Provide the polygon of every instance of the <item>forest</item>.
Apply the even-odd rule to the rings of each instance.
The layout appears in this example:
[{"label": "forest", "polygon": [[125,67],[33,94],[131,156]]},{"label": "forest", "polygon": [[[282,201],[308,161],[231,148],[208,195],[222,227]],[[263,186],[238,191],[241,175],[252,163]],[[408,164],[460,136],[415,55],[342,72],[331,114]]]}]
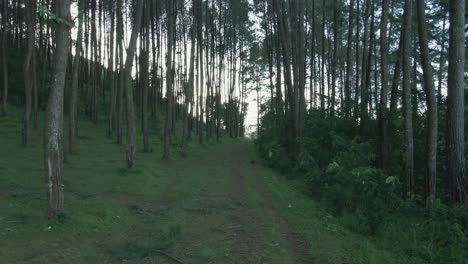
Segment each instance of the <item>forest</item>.
[{"label": "forest", "polygon": [[468,185],[466,132],[468,122],[468,29],[467,0],[0,0],[0,263],[240,263],[295,263],[370,264],[401,263],[468,264]]}]

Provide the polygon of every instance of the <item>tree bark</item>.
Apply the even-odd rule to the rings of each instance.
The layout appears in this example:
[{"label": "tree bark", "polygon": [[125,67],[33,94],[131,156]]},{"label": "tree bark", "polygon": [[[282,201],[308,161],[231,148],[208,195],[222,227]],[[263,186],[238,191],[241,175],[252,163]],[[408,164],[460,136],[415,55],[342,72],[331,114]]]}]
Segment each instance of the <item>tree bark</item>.
[{"label": "tree bark", "polygon": [[70,0],[56,0],[56,16],[62,20],[56,24],[55,40],[56,46],[54,54],[54,66],[52,82],[49,97],[49,101],[46,113],[46,120],[44,149],[45,173],[47,185],[48,207],[47,213],[49,218],[56,217],[63,209],[63,203],[64,199],[63,192],[63,124],[63,114],[64,92],[65,80],[67,68],[67,63],[69,51],[70,27],[71,20],[70,13]]},{"label": "tree bark", "polygon": [[439,58],[438,80],[438,85],[437,94],[438,104],[441,105],[442,103],[442,81],[445,63],[446,63],[445,51],[446,35],[446,19],[447,17],[445,8],[441,7],[443,8],[444,17],[443,20],[443,24],[442,28],[440,46],[441,46]]},{"label": "tree bark", "polygon": [[388,147],[387,121],[388,108],[387,110],[388,94],[388,38],[387,40],[388,17],[390,4],[390,0],[383,0],[382,5],[382,14],[380,32],[380,40],[381,62],[381,90],[379,112],[379,138],[380,136],[379,145],[379,166],[385,171],[387,171]]},{"label": "tree bark", "polygon": [[336,0],[334,2],[334,10],[333,29],[333,33],[334,37],[333,42],[333,54],[331,74],[332,76],[331,95],[330,116],[332,118],[334,118],[335,114],[336,94],[336,81],[337,77],[338,57],[339,24],[338,19],[339,21],[339,2],[340,1]]},{"label": "tree bark", "polygon": [[127,126],[127,140],[126,153],[127,167],[129,168],[133,167],[136,149],[135,138],[136,131],[135,124],[135,118],[133,96],[133,80],[131,75],[133,66],[133,61],[136,49],[138,35],[140,30],[143,10],[143,0],[134,0],[137,1],[136,14],[133,27],[129,45],[127,49],[127,55],[125,65],[125,84],[125,91]]},{"label": "tree bark", "polygon": [[2,115],[6,115],[7,114],[8,106],[8,93],[9,89],[8,70],[7,58],[6,56],[7,52],[6,52],[8,44],[7,43],[7,34],[8,18],[7,20],[8,12],[8,1],[3,1],[2,26],[3,25],[1,36],[2,37],[1,42],[1,49],[2,67],[3,81],[2,102],[2,106],[1,111]]},{"label": "tree bark", "polygon": [[403,38],[401,33],[399,41],[399,46],[397,54],[397,60],[395,64],[394,73],[392,81],[391,93],[390,102],[390,112],[392,115],[396,112],[398,104],[398,87],[401,81],[401,72],[403,56],[402,51],[403,53],[403,45],[404,43]]},{"label": "tree bark", "polygon": [[464,30],[465,22],[465,2],[457,0],[449,0],[449,22],[450,26],[449,33],[449,56],[447,110],[447,123],[448,127],[447,138],[447,168],[450,192],[450,200],[454,203],[468,203],[468,187],[466,175],[464,148],[464,88],[465,84],[464,79],[465,34]]},{"label": "tree bark", "polygon": [[124,111],[125,107],[124,100],[124,92],[125,88],[124,83],[124,66],[123,59],[124,61],[123,50],[124,28],[122,6],[122,0],[117,0],[116,14],[117,20],[117,31],[116,33],[117,49],[119,61],[119,72],[117,77],[118,81],[117,104],[118,108],[117,115],[117,140],[118,144],[123,144],[123,135]]},{"label": "tree bark", "polygon": [[70,153],[76,153],[76,145],[78,125],[78,88],[79,74],[81,59],[82,42],[83,32],[83,16],[84,12],[82,4],[82,0],[79,0],[78,4],[79,16],[79,21],[78,32],[75,49],[75,56],[73,61],[73,65],[72,82],[70,99],[69,122],[69,136],[68,140]]},{"label": "tree bark", "polygon": [[359,86],[360,80],[360,64],[359,60],[360,50],[360,19],[361,21],[360,14],[360,0],[357,0],[356,21],[356,44],[355,48],[356,52],[356,67],[355,90],[354,97],[355,95],[354,102],[354,110],[353,114],[355,122],[357,119],[358,121],[359,113],[359,104],[360,84]]},{"label": "tree bark", "polygon": [[[189,106],[191,103],[193,104],[194,77],[195,68],[195,45],[196,47],[195,39],[195,35],[196,21],[197,20],[193,19],[191,34],[191,43],[190,60],[189,65],[190,63],[189,78],[188,83],[184,85],[185,99],[185,112],[183,124],[182,145],[182,153],[184,156],[187,155],[188,141],[189,120],[190,114]],[[196,9],[194,7],[192,11],[193,13],[194,18],[196,14]],[[195,1],[197,0],[192,0],[192,5],[195,6]]]},{"label": "tree bark", "polygon": [[27,146],[29,141],[30,133],[30,129],[32,106],[32,95],[34,83],[33,82],[33,71],[35,71],[33,62],[35,39],[35,16],[36,0],[25,1],[26,24],[27,26],[27,51],[25,61],[23,67],[25,90],[25,109],[23,117],[22,138],[22,142],[23,146]]},{"label": "tree bark", "polygon": [[353,11],[355,0],[351,0],[349,7],[348,32],[347,48],[346,61],[346,74],[345,78],[344,99],[344,114],[345,118],[351,118],[351,76],[352,68],[351,57],[353,33],[353,16],[354,12]]},{"label": "tree bark", "polygon": [[422,66],[424,81],[424,89],[426,94],[427,114],[427,124],[426,169],[426,184],[425,188],[426,192],[426,199],[429,206],[432,206],[435,200],[436,188],[436,180],[437,136],[438,128],[437,103],[436,92],[433,77],[433,69],[431,63],[428,45],[428,36],[426,27],[425,0],[417,0],[418,25],[419,41]]},{"label": "tree bark", "polygon": [[168,34],[167,39],[167,44],[166,67],[166,96],[167,98],[165,126],[164,129],[164,146],[163,159],[170,159],[170,151],[172,123],[173,109],[173,91],[172,87],[173,73],[172,54],[174,34],[175,20],[176,16],[174,8],[174,4],[172,0],[167,0],[167,8],[168,19],[167,30]]},{"label": "tree bark", "polygon": [[112,136],[115,126],[115,113],[117,97],[118,89],[116,89],[115,81],[114,60],[114,54],[115,48],[114,50],[115,19],[115,10],[112,4],[110,4],[110,13],[111,11],[110,18],[110,25],[109,50],[108,73],[108,78],[110,86],[111,91],[110,96],[110,106],[108,118],[108,137]]},{"label": "tree bark", "polygon": [[149,67],[150,43],[149,32],[150,34],[149,25],[150,20],[149,17],[149,5],[148,2],[144,11],[144,15],[145,25],[143,31],[142,40],[140,44],[142,48],[140,56],[141,65],[140,68],[141,74],[142,102],[142,120],[143,140],[144,152],[148,154],[151,150],[149,138],[148,119],[148,105],[149,75]]},{"label": "tree bark", "polygon": [[414,173],[413,175],[414,161],[413,126],[413,108],[412,103],[411,80],[411,50],[412,40],[411,35],[412,13],[412,0],[405,0],[404,15],[404,25],[402,37],[403,37],[403,49],[402,54],[403,58],[402,62],[403,70],[403,97],[404,119],[404,129],[405,153],[404,157],[405,161],[406,190],[408,194],[413,193],[414,189]]}]

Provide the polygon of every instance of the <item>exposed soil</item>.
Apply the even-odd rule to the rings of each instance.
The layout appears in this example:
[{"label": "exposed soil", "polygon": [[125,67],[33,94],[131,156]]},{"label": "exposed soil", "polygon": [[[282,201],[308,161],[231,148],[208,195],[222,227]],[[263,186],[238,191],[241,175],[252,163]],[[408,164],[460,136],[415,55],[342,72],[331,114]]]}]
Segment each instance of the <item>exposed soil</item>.
[{"label": "exposed soil", "polygon": [[[270,210],[276,224],[278,226],[282,236],[288,244],[290,254],[293,258],[295,263],[309,264],[314,262],[312,256],[308,253],[306,245],[300,237],[297,230],[290,226],[286,220],[275,207],[261,177],[255,177],[258,173],[254,172],[259,169],[257,162],[252,162],[254,158],[246,145],[238,144],[232,144],[225,147],[226,149],[224,164],[229,171],[228,175],[231,183],[230,193],[244,205],[239,210],[242,225],[250,226],[255,224],[255,218],[252,211],[247,206],[247,201],[245,201],[247,194],[245,176],[250,175],[254,177],[255,190],[258,191],[266,207]],[[256,261],[252,261],[253,255],[256,249],[256,240],[262,234],[253,233],[239,232],[237,237],[239,244],[239,250],[238,263],[260,263]],[[249,256],[251,260],[245,259],[241,256]],[[253,227],[249,230],[259,230]]]}]

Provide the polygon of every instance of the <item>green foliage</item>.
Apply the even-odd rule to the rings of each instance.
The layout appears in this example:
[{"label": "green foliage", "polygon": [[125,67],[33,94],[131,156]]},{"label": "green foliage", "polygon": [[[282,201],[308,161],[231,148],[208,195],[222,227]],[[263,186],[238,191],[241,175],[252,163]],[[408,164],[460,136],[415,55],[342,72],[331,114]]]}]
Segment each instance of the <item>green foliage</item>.
[{"label": "green foliage", "polygon": [[56,24],[63,24],[69,26],[70,28],[74,27],[74,23],[73,22],[62,18],[58,16],[53,12],[46,6],[42,5],[39,5],[37,8],[37,12],[46,19]]},{"label": "green foliage", "polygon": [[121,261],[130,260],[137,260],[145,258],[152,255],[156,255],[160,252],[165,252],[171,249],[180,237],[182,235],[180,226],[172,226],[167,229],[161,230],[155,234],[149,234],[145,237],[140,237],[130,241],[123,243],[119,243],[110,247],[108,250],[109,254],[114,258]]},{"label": "green foliage", "polygon": [[396,192],[399,185],[398,180],[394,177],[388,177],[379,170],[371,167],[358,167],[354,168],[340,165],[336,162],[331,162],[323,174],[316,173],[308,174],[310,177],[310,183],[313,193],[320,195],[320,198],[332,205],[336,214],[341,215],[345,212],[355,213],[358,218],[360,223],[368,230],[370,234],[375,234],[383,223],[387,214],[396,207],[398,199]]},{"label": "green foliage", "polygon": [[[282,159],[290,156],[288,142],[285,142],[287,131],[283,133],[276,125],[271,113],[265,113],[257,141],[257,148],[269,165],[300,181],[299,185],[307,185],[311,196],[325,205],[332,215],[342,220],[344,225],[357,233],[380,240],[386,237],[392,240],[397,240],[408,254],[432,263],[463,263],[467,258],[468,220],[466,208],[447,206],[440,202],[434,208],[426,209],[420,205],[425,205],[422,188],[405,199],[402,178],[403,173],[401,161],[402,151],[402,119],[395,116],[390,117],[390,124],[392,131],[388,164],[390,175],[386,175],[380,170],[375,168],[377,147],[375,143],[378,138],[372,128],[367,142],[358,141],[359,135],[355,125],[351,121],[338,118],[324,119],[320,111],[312,110],[307,113],[303,139],[301,138],[300,147],[301,151],[297,157],[288,159],[288,170],[282,169]],[[424,168],[425,116],[416,115],[414,119],[415,129],[415,173],[417,182],[423,182]],[[445,147],[441,140],[439,162],[445,157]],[[446,130],[441,129],[442,138]],[[370,126],[377,125],[371,122]]]},{"label": "green foliage", "polygon": [[[161,251],[189,263],[231,263],[237,261],[239,242],[243,237],[251,238],[251,233],[255,234],[255,251],[248,251],[256,256],[260,256],[265,263],[292,263],[286,239],[282,236],[270,208],[265,206],[263,198],[259,196],[255,177],[263,172],[272,174],[271,170],[250,162],[257,159],[249,142],[223,138],[223,144],[207,142],[202,146],[190,140],[190,154],[186,157],[174,155],[172,161],[162,161],[161,154],[162,139],[153,133],[149,136],[156,147],[153,153],[141,153],[142,147],[141,133],[137,133],[138,154],[135,169],[125,169],[125,147],[116,143],[115,137],[106,137],[106,122],[91,123],[87,118],[80,119],[80,124],[77,153],[69,156],[64,168],[65,205],[63,214],[52,220],[47,219],[46,213],[47,203],[43,174],[42,128],[31,132],[31,145],[26,148],[20,146],[21,116],[23,110],[11,105],[8,115],[0,118],[1,169],[5,177],[0,177],[0,231],[1,263],[171,263],[169,259],[156,251]],[[242,173],[243,178],[239,179],[236,168],[249,169],[259,170],[254,173]],[[241,181],[243,194],[239,196],[238,189],[231,183],[235,179]],[[244,221],[242,213],[247,210],[255,221]],[[240,160],[232,161],[232,153],[238,153],[240,149],[242,154]],[[41,112],[39,124],[43,123],[44,116]],[[178,122],[176,134],[180,135],[180,126]],[[274,243],[282,246],[270,246]]]},{"label": "green foliage", "polygon": [[267,153],[267,160],[269,165],[283,173],[286,173],[290,171],[293,165],[292,161],[290,159],[288,154],[284,148],[282,148],[280,144],[276,142],[272,142],[265,150]]}]

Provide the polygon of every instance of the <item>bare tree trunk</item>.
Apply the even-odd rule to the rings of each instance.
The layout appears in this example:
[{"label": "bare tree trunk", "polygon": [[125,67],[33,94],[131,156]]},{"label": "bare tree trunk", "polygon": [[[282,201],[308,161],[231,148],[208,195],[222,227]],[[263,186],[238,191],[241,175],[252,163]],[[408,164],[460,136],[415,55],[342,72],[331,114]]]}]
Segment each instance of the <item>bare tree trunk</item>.
[{"label": "bare tree trunk", "polygon": [[79,73],[81,58],[82,43],[83,31],[83,11],[82,0],[79,0],[79,7],[78,9],[80,14],[79,19],[78,33],[76,43],[75,51],[75,55],[73,63],[72,83],[71,90],[70,106],[69,115],[69,139],[69,149],[70,153],[76,153],[76,144],[78,125],[78,89]]},{"label": "bare tree trunk", "polygon": [[122,0],[117,0],[116,14],[117,20],[117,27],[116,38],[117,42],[119,63],[118,84],[117,103],[118,107],[117,116],[117,140],[118,144],[123,144],[123,125],[124,121],[123,117],[124,115],[123,113],[125,108],[124,99],[124,92],[125,88],[124,83],[124,66],[123,62],[124,58],[123,54],[124,28],[122,6]]},{"label": "bare tree trunk", "polygon": [[426,102],[428,111],[427,130],[426,165],[427,172],[426,173],[426,197],[428,205],[432,206],[435,200],[436,184],[436,172],[437,144],[438,116],[436,92],[433,77],[433,69],[431,64],[428,43],[428,38],[426,26],[425,4],[425,0],[417,0],[418,24],[419,40],[422,66],[424,78],[424,82],[423,82],[426,94]]},{"label": "bare tree trunk", "polygon": [[127,144],[126,151],[127,167],[129,168],[133,167],[136,149],[135,138],[136,131],[135,124],[134,104],[133,99],[133,80],[131,75],[133,66],[133,60],[135,53],[137,44],[137,40],[141,25],[142,16],[143,10],[143,0],[134,0],[137,1],[136,11],[136,14],[133,27],[129,45],[127,49],[127,55],[125,65],[125,79],[124,77],[125,83],[126,106],[127,128]]},{"label": "bare tree trunk", "polygon": [[6,115],[8,107],[8,92],[9,88],[8,71],[8,67],[6,53],[7,45],[8,47],[7,40],[7,34],[8,18],[7,20],[8,12],[8,1],[3,1],[2,25],[3,25],[1,36],[2,37],[1,42],[1,47],[2,51],[1,52],[3,75],[3,80],[2,103],[2,107],[1,111],[2,115]]},{"label": "bare tree trunk", "polygon": [[349,8],[348,33],[347,47],[346,62],[346,75],[345,79],[344,98],[344,114],[345,118],[351,118],[351,73],[352,69],[351,56],[352,47],[353,31],[353,27],[354,1],[356,0],[351,0]]},{"label": "bare tree trunk", "polygon": [[390,4],[390,0],[383,0],[382,7],[382,14],[380,32],[380,40],[381,62],[381,86],[380,105],[378,110],[379,116],[379,138],[380,136],[379,145],[379,166],[385,171],[387,171],[388,147],[387,120],[388,109],[387,107],[388,97],[388,38],[387,40],[388,17]]},{"label": "bare tree trunk", "polygon": [[447,140],[447,164],[450,193],[450,198],[453,203],[468,203],[468,187],[466,174],[464,148],[464,88],[465,84],[464,79],[465,34],[464,30],[465,22],[465,2],[457,0],[449,0],[449,22],[450,26],[449,33],[449,56],[447,110],[447,123],[448,127]]},{"label": "bare tree trunk", "polygon": [[110,97],[110,106],[108,120],[108,136],[112,136],[114,131],[115,123],[114,124],[115,116],[115,112],[118,90],[115,86],[115,82],[114,59],[114,53],[115,49],[114,49],[115,15],[115,9],[111,3],[110,31],[109,44],[109,58],[108,71],[109,77],[108,77],[110,85],[111,90]]},{"label": "bare tree trunk", "polygon": [[149,4],[148,2],[144,12],[145,25],[143,30],[144,34],[143,33],[141,44],[142,48],[140,56],[141,64],[140,70],[141,72],[142,99],[142,122],[143,138],[144,152],[149,153],[150,151],[149,133],[148,128],[148,100],[149,78],[149,53],[150,48],[149,33],[150,33],[149,26],[150,19],[149,18]]},{"label": "bare tree trunk", "polygon": [[197,7],[198,8],[197,13],[197,17],[198,21],[197,26],[198,26],[197,31],[198,36],[197,41],[198,45],[199,63],[198,69],[199,69],[200,86],[199,101],[198,105],[199,109],[199,129],[198,133],[199,139],[199,143],[202,144],[203,142],[203,128],[204,110],[203,106],[204,86],[205,85],[204,80],[204,73],[203,66],[204,68],[203,57],[204,48],[203,43],[203,10],[202,5],[203,1],[199,0]]},{"label": "bare tree trunk", "polygon": [[48,217],[56,217],[63,209],[63,200],[64,202],[63,190],[63,114],[64,92],[65,80],[67,68],[67,63],[69,51],[70,27],[71,22],[70,9],[70,0],[56,0],[56,16],[62,21],[56,24],[55,40],[56,46],[54,60],[54,68],[52,82],[49,97],[49,101],[46,113],[45,140],[44,145],[44,151],[45,173],[47,185],[48,205]]},{"label": "bare tree trunk", "polygon": [[[37,71],[37,61],[36,50],[34,47],[33,51],[32,62],[32,70],[31,74],[32,80],[32,90],[31,88],[32,96],[32,116],[33,126],[36,130],[38,127],[38,110],[39,99],[38,92]],[[33,25],[36,25],[35,21]]]},{"label": "bare tree trunk", "polygon": [[33,81],[33,71],[36,71],[33,67],[34,63],[33,62],[35,39],[35,16],[36,0],[26,1],[25,4],[26,19],[28,44],[27,45],[27,52],[23,68],[25,88],[25,109],[23,117],[22,140],[23,146],[27,146],[29,141],[30,133],[30,129],[32,105],[32,92],[34,84]]},{"label": "bare tree trunk", "polygon": [[315,37],[316,33],[315,22],[315,1],[312,1],[311,20],[311,33],[312,37],[310,50],[311,52],[310,56],[311,66],[310,64],[311,69],[310,78],[310,109],[316,107],[316,65],[315,61],[316,55],[315,56],[316,51],[315,50],[316,42]]},{"label": "bare tree trunk", "polygon": [[298,42],[297,55],[298,81],[298,87],[295,89],[298,94],[296,101],[297,103],[296,108],[296,122],[295,126],[296,130],[295,157],[297,158],[300,153],[300,145],[297,141],[302,139],[305,123],[306,106],[305,99],[306,68],[306,48],[308,42],[304,41],[305,37],[304,19],[305,15],[305,4],[304,0],[299,0],[297,4],[297,8],[298,12],[297,17]]},{"label": "bare tree trunk", "polygon": [[405,0],[404,17],[404,27],[402,36],[404,40],[402,54],[403,58],[402,62],[403,70],[403,97],[404,119],[404,125],[405,131],[404,135],[405,147],[405,162],[406,188],[407,193],[412,193],[414,190],[414,173],[413,175],[414,161],[413,126],[413,110],[412,103],[411,80],[411,49],[412,41],[411,34],[412,12],[412,0]]},{"label": "bare tree trunk", "polygon": [[167,10],[168,18],[167,33],[168,31],[167,40],[166,70],[167,77],[166,78],[166,87],[167,107],[165,124],[164,131],[164,146],[163,159],[170,159],[170,151],[172,123],[173,113],[173,88],[172,90],[173,71],[172,54],[174,34],[175,20],[176,16],[174,7],[175,3],[171,0],[167,0]]},{"label": "bare tree trunk", "polygon": [[403,37],[400,36],[399,43],[399,48],[397,54],[397,60],[395,65],[393,78],[392,83],[391,91],[390,104],[390,112],[392,115],[396,112],[398,104],[398,87],[400,83],[401,79],[401,75],[403,55],[403,43],[404,45]]},{"label": "bare tree trunk", "polygon": [[336,94],[336,86],[337,72],[338,62],[337,64],[338,56],[339,24],[338,19],[339,21],[339,2],[338,0],[334,0],[334,8],[333,31],[334,38],[333,43],[333,54],[331,74],[332,75],[331,96],[330,117],[334,118],[335,114]]},{"label": "bare tree trunk", "polygon": [[[285,74],[286,92],[289,104],[288,114],[289,144],[292,150],[296,150],[295,145],[296,134],[297,130],[295,126],[295,114],[297,105],[295,105],[293,86],[291,78],[291,74],[290,51],[290,41],[288,35],[287,29],[289,28],[284,14],[284,2],[280,0],[274,0],[274,6],[277,18],[277,20],[282,50],[283,52],[282,56],[284,72]],[[281,1],[283,5],[280,4]]]},{"label": "bare tree trunk", "polygon": [[358,119],[359,115],[359,104],[360,84],[359,86],[360,78],[360,64],[359,60],[360,50],[360,22],[361,18],[360,13],[360,0],[357,0],[356,17],[356,42],[355,46],[356,54],[356,66],[355,68],[356,70],[355,87],[354,92],[355,90],[354,96],[353,115],[355,121]]},{"label": "bare tree trunk", "polygon": [[[188,129],[189,131],[189,125],[190,111],[189,106],[191,103],[193,104],[194,77],[195,67],[194,60],[195,62],[195,45],[196,47],[195,38],[195,33],[192,29],[191,35],[191,43],[190,60],[189,65],[190,63],[189,77],[188,84],[184,85],[185,97],[185,110],[182,140],[182,155],[187,155],[188,139],[189,134]],[[194,18],[192,28],[196,28],[196,21]],[[196,14],[196,9],[194,7],[192,11],[193,13],[193,18]],[[195,6],[195,0],[192,1],[193,6]]]},{"label": "bare tree trunk", "polygon": [[[361,91],[360,98],[361,96],[360,109],[360,134],[362,142],[367,140],[368,125],[369,111],[369,90],[370,84],[371,54],[372,52],[370,47],[372,46],[371,41],[373,37],[374,7],[374,0],[366,0],[366,5],[364,23],[363,55],[362,68]],[[368,28],[370,23],[370,29]]]},{"label": "bare tree trunk", "polygon": [[444,69],[445,62],[446,60],[445,53],[446,33],[446,17],[447,19],[446,11],[447,10],[443,9],[444,14],[442,30],[441,35],[441,40],[440,44],[441,48],[439,58],[438,80],[438,85],[437,94],[439,106],[442,102],[442,81]]},{"label": "bare tree trunk", "polygon": [[325,15],[325,5],[326,1],[324,0],[323,0],[322,5],[322,10],[323,8],[322,15],[322,31],[321,52],[321,82],[320,103],[321,107],[322,118],[325,118],[326,114],[325,103],[325,45],[326,33],[325,28],[326,30]]}]

